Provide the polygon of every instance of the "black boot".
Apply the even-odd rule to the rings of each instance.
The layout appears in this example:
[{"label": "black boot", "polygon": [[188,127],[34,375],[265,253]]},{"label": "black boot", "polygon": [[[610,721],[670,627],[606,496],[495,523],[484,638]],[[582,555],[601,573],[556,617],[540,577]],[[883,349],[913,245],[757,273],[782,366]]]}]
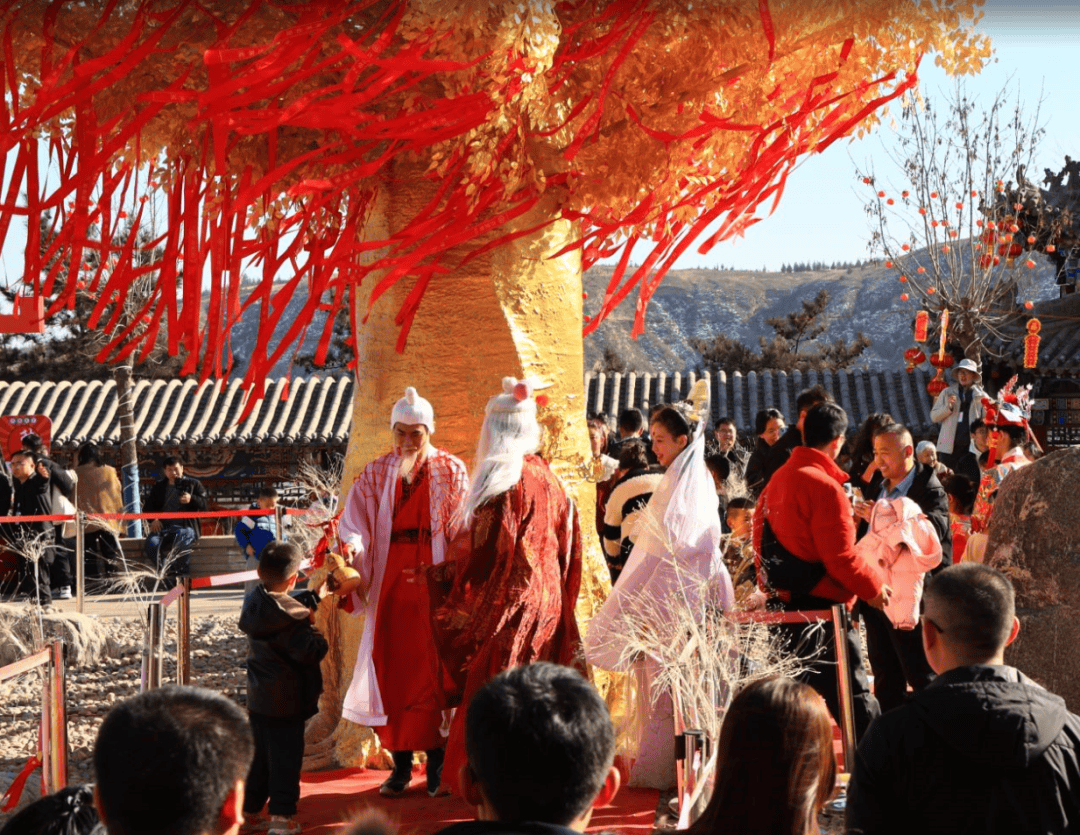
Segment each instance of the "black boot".
[{"label": "black boot", "polygon": [[441,788],[441,781],[445,752],[445,748],[438,748],[425,751],[427,762],[427,791],[431,798],[448,795],[449,791]]},{"label": "black boot", "polygon": [[394,766],[391,776],[380,786],[380,795],[387,797],[396,797],[401,795],[408,787],[411,781],[413,756],[413,751],[392,751]]}]

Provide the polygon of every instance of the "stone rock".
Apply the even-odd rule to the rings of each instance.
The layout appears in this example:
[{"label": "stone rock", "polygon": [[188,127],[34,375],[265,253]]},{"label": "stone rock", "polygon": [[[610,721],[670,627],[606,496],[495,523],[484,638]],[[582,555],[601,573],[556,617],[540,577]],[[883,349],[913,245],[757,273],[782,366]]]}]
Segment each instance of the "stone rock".
[{"label": "stone rock", "polygon": [[1065,699],[1071,712],[1080,712],[1080,632],[1080,502],[1080,448],[1057,451],[1008,476],[1000,487],[988,532],[986,562],[1009,576],[1015,586],[1021,629],[1016,642],[1006,650],[1006,661]]}]

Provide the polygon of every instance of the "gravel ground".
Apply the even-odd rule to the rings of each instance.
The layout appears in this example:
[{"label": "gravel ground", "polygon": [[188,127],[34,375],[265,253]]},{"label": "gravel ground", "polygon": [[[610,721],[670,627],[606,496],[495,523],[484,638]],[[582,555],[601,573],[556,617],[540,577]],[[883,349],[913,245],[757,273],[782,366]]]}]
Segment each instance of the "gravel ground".
[{"label": "gravel ground", "polygon": [[[69,662],[67,672],[69,771],[71,784],[93,781],[91,751],[101,721],[113,703],[140,692],[144,626],[136,620],[95,618],[106,635],[107,648],[100,659],[76,665]],[[236,627],[236,615],[196,615],[191,618],[191,683],[221,692],[243,705],[245,701],[245,672],[246,638]],[[5,790],[36,750],[42,691],[42,672],[41,668],[0,683],[0,715],[3,719],[0,737],[0,792]],[[175,618],[174,614],[166,623],[164,682],[175,681]],[[36,774],[28,781],[20,807],[39,795],[40,782]],[[11,815],[0,813],[0,826]]]}]

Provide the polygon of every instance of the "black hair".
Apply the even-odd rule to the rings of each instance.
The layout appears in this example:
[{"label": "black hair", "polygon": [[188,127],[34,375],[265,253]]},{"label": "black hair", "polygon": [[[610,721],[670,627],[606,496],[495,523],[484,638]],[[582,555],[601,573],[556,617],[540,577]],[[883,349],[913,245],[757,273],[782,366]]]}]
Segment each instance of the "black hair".
[{"label": "black hair", "polygon": [[163,469],[166,467],[178,464],[183,465],[184,463],[183,459],[180,456],[173,454],[165,456],[162,460],[161,465]]},{"label": "black hair", "polygon": [[970,423],[969,431],[972,435],[978,430],[985,427],[985,423],[982,418],[978,418]]},{"label": "black hair", "polygon": [[44,443],[42,438],[38,435],[34,433],[29,433],[22,437],[21,444],[23,449],[40,455],[44,449]]},{"label": "black hair", "polygon": [[849,423],[845,411],[838,405],[831,402],[820,402],[811,407],[807,413],[803,425],[803,442],[807,447],[816,448],[821,448],[838,438],[845,435]]},{"label": "black hair", "polygon": [[616,737],[608,707],[595,688],[574,669],[542,661],[508,670],[495,677],[474,696],[466,717],[466,745],[470,769],[501,822],[531,821],[566,826],[583,814],[601,789],[614,760]]},{"label": "black hair", "polygon": [[970,515],[973,511],[974,504],[977,494],[977,486],[969,477],[959,474],[952,474],[941,477],[941,482],[946,494],[955,498],[960,510],[961,515]]},{"label": "black hair", "polygon": [[749,510],[755,508],[755,500],[746,496],[737,496],[729,499],[727,506],[727,512],[736,509],[744,509]]},{"label": "black hair", "polygon": [[906,444],[912,446],[914,452],[914,441],[910,431],[902,424],[896,422],[892,422],[879,428],[872,433],[874,438],[884,435],[889,435],[896,438],[901,447]]},{"label": "black hair", "polygon": [[[29,804],[9,819],[0,830],[0,835],[89,835],[100,822],[93,800],[93,785],[67,786],[53,794],[47,795]],[[104,835],[104,830],[98,830]]]},{"label": "black hair", "polygon": [[[851,456],[857,467],[864,468],[873,458],[873,438],[879,429],[894,423],[892,416],[887,413],[873,413],[868,416],[860,427],[852,443]],[[861,468],[858,474],[861,475]]]},{"label": "black hair", "polygon": [[266,485],[261,487],[258,494],[259,497],[272,498],[278,497],[278,492],[273,485]]},{"label": "black hair", "polygon": [[99,802],[110,835],[199,835],[214,831],[227,796],[247,775],[255,748],[246,714],[232,700],[207,689],[169,685],[142,693],[117,704],[102,721],[94,747],[93,761]]},{"label": "black hair", "polygon": [[628,434],[634,434],[640,431],[644,428],[645,421],[641,411],[635,408],[629,408],[620,412],[617,425],[619,430]]},{"label": "black hair", "polygon": [[646,444],[640,438],[628,438],[619,446],[618,465],[619,469],[627,471],[649,467]]},{"label": "black hair", "polygon": [[13,461],[17,458],[29,458],[35,467],[39,460],[39,454],[26,448],[14,451],[11,456],[11,461]]},{"label": "black hair", "polygon": [[730,475],[730,462],[723,453],[718,452],[710,454],[705,457],[705,465],[721,482],[726,481]]},{"label": "black hair", "polygon": [[804,390],[796,397],[796,408],[799,414],[815,405],[823,403],[833,403],[834,399],[828,390],[820,384]]},{"label": "black hair", "polygon": [[989,461],[989,448],[980,453],[978,460],[980,467],[986,466]]},{"label": "black hair", "polygon": [[100,454],[98,446],[91,442],[86,442],[79,448],[77,461],[78,465],[93,464],[100,467],[103,463]]},{"label": "black hair", "polygon": [[1010,439],[1011,447],[1020,446],[1027,436],[1027,429],[1023,426],[1006,424],[998,427],[998,429],[1005,433]]},{"label": "black hair", "polygon": [[261,552],[257,569],[259,578],[267,585],[280,585],[288,581],[292,576],[296,574],[303,560],[303,551],[294,543],[275,540],[267,544]]},{"label": "black hair", "polygon": [[1013,586],[1007,577],[999,571],[982,563],[964,562],[946,568],[930,578],[925,589],[925,598],[935,601],[935,621],[952,646],[964,649],[975,658],[988,659],[1005,646],[1011,631],[1015,614],[1015,596]]},{"label": "black hair", "polygon": [[718,428],[723,425],[728,424],[737,430],[737,426],[734,419],[729,416],[724,416],[717,420],[714,426],[714,430]]},{"label": "black hair", "polygon": [[677,409],[670,405],[665,405],[657,411],[651,418],[651,423],[660,425],[666,429],[673,439],[685,435],[689,439],[691,432],[689,425],[686,419]]},{"label": "black hair", "polygon": [[775,419],[784,420],[783,414],[778,410],[774,408],[758,411],[755,417],[755,435],[761,435],[766,431],[769,421]]}]

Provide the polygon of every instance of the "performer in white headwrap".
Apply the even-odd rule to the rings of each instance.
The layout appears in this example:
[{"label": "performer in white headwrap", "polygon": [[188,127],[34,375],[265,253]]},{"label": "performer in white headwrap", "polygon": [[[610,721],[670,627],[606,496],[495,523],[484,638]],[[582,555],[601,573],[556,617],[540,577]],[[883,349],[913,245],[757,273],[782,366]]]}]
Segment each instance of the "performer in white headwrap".
[{"label": "performer in white headwrap", "polygon": [[427,788],[432,797],[439,793],[444,749],[441,667],[431,630],[424,568],[445,561],[447,545],[461,527],[463,503],[468,490],[467,470],[461,460],[429,444],[435,425],[432,405],[410,386],[392,410],[393,451],[369,463],[350,489],[339,524],[339,535],[361,577],[367,595],[364,628],[353,677],[343,703],[343,718],[375,729],[383,746],[392,752],[395,769],[379,791],[386,796],[399,796],[409,786],[414,750],[424,750],[427,755]]},{"label": "performer in white headwrap", "polygon": [[661,636],[669,624],[657,621],[677,606],[695,610],[709,602],[727,609],[735,601],[730,577],[722,559],[722,537],[715,489],[704,460],[704,436],[708,413],[708,390],[705,381],[698,381],[688,402],[665,407],[651,417],[650,434],[659,463],[667,468],[635,530],[636,543],[612,592],[591,622],[585,641],[585,658],[597,667],[634,673],[640,702],[636,709],[640,736],[630,775],[630,785],[669,788],[675,784],[674,713],[669,695],[651,703],[650,685],[657,671],[655,660],[644,658],[629,662],[627,649],[633,636],[647,630]]}]

